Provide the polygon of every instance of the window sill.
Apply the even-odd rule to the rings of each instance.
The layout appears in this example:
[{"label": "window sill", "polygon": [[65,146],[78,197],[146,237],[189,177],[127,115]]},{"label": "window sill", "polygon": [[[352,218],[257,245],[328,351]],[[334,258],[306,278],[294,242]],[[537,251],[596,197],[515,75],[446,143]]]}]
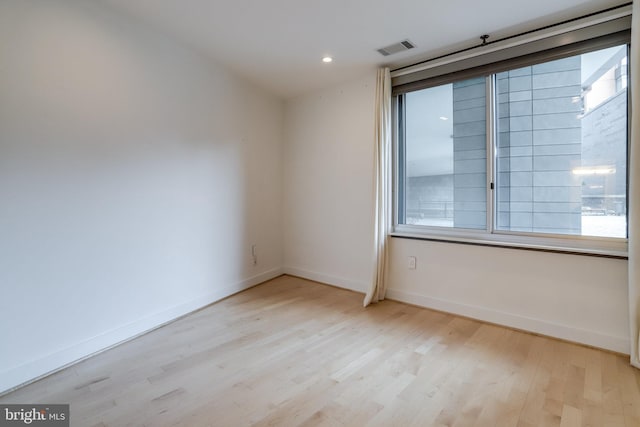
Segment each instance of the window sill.
[{"label": "window sill", "polygon": [[534,236],[519,234],[503,233],[489,234],[483,231],[440,230],[432,229],[424,230],[415,227],[400,225],[390,235],[390,237],[462,244],[548,252],[579,255],[603,257],[619,259],[628,259],[627,244],[627,239],[616,239],[578,236],[571,238],[553,236]]}]

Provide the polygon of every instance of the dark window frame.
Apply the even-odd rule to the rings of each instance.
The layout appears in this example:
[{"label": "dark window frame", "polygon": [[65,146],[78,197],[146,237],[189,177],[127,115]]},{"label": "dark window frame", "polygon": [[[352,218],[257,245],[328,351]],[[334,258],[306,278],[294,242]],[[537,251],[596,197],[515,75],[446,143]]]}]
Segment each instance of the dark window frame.
[{"label": "dark window frame", "polygon": [[[497,176],[495,155],[497,142],[495,113],[497,101],[494,97],[495,75],[500,72],[577,55],[618,45],[627,44],[627,54],[630,48],[630,21],[627,16],[532,43],[518,50],[522,55],[514,55],[513,48],[494,52],[485,57],[480,56],[409,74],[403,74],[392,79],[392,95],[394,110],[394,203],[394,228],[391,236],[474,244],[481,244],[550,251],[627,258],[627,239],[559,234],[528,233],[498,230],[496,226],[497,208],[494,186]],[[487,186],[487,229],[479,230],[425,226],[407,226],[398,220],[405,217],[404,206],[404,166],[405,162],[404,119],[405,105],[402,94],[479,76],[487,80]],[[630,103],[627,98],[627,123],[631,118]],[[628,159],[629,128],[627,124],[627,163]],[[496,61],[495,57],[510,56]]]}]

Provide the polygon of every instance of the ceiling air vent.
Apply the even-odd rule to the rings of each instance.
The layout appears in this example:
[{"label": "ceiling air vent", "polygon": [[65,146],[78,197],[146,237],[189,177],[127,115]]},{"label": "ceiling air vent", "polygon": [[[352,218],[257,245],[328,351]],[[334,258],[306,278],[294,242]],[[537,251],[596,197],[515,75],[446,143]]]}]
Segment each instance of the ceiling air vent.
[{"label": "ceiling air vent", "polygon": [[393,54],[411,49],[412,49],[416,46],[408,40],[405,40],[376,50],[383,56],[388,56]]}]

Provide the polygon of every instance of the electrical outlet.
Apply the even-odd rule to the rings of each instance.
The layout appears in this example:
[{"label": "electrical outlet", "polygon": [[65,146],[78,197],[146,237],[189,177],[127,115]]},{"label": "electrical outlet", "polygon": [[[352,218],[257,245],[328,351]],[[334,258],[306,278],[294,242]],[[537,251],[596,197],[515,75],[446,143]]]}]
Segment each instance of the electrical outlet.
[{"label": "electrical outlet", "polygon": [[414,256],[409,256],[408,259],[408,268],[411,269],[416,269],[416,257]]},{"label": "electrical outlet", "polygon": [[254,266],[258,264],[257,250],[257,246],[258,245],[254,244],[251,246],[251,250],[252,262]]}]

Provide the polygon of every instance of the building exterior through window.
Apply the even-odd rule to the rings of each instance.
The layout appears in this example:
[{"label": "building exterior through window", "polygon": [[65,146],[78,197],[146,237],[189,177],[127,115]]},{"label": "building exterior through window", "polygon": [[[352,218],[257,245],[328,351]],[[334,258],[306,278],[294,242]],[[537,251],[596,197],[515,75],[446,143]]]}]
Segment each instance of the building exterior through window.
[{"label": "building exterior through window", "polygon": [[[478,77],[415,91],[404,94],[404,190],[399,202],[403,204],[398,222],[402,224],[469,229],[488,229],[487,217],[498,231],[626,238],[627,146],[627,44],[493,74],[490,78]],[[487,182],[487,156],[491,154],[495,189],[493,216],[488,217]],[[487,129],[493,129],[493,149],[487,150]],[[487,115],[487,109],[493,107],[493,115]],[[492,126],[487,126],[487,120],[493,120]]]}]

